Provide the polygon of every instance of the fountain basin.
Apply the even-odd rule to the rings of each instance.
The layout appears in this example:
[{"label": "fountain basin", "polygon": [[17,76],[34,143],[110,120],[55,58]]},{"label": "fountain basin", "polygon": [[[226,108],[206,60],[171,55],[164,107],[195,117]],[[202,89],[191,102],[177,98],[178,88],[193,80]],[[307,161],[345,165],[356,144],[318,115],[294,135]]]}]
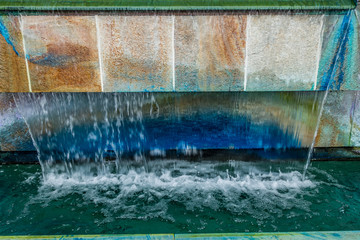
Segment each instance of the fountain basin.
[{"label": "fountain basin", "polygon": [[[210,1],[151,1],[131,1],[63,1],[0,1],[0,92],[13,92],[0,94],[0,216],[4,223],[0,227],[1,239],[280,239],[359,239],[359,218],[359,165],[359,161],[360,117],[359,105],[360,75],[359,10],[353,0],[304,1],[300,6],[298,1]],[[39,234],[94,233],[150,233],[150,235],[107,235],[35,236]],[[304,152],[310,146],[308,161],[304,168]],[[19,165],[15,163],[33,163],[35,150],[39,164]],[[274,232],[237,234],[228,232],[258,232]]]},{"label": "fountain basin", "polygon": [[209,161],[170,159],[146,160],[98,163],[55,165],[50,169],[45,168],[44,178],[40,165],[0,165],[0,212],[4,223],[0,227],[0,234],[4,236],[13,235],[34,235],[70,234],[77,235],[101,233],[112,234],[160,234],[164,233],[187,234],[219,233],[220,234],[254,232],[286,232],[351,231],[359,229],[358,215],[360,182],[358,176],[360,165],[355,161],[313,162],[309,167],[305,180],[302,180],[303,162],[286,161],[281,162],[267,161],[237,161],[228,156]]}]

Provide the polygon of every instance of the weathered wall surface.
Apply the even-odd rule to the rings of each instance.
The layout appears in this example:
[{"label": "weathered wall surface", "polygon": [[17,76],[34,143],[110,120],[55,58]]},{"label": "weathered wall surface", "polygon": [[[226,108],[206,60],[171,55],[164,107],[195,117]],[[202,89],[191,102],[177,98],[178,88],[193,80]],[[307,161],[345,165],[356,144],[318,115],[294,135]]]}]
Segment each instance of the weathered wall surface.
[{"label": "weathered wall surface", "polygon": [[174,78],[176,91],[240,91],[244,90],[245,57],[246,33],[247,16],[236,15],[228,16],[178,16],[174,17],[175,24],[174,29],[175,33],[174,40],[175,47],[174,51],[175,55],[175,74]]},{"label": "weathered wall surface", "polygon": [[29,92],[29,84],[27,80],[27,72],[26,67],[22,33],[20,23],[20,17],[16,16],[0,16],[0,34],[1,32],[0,41],[0,92]]},{"label": "weathered wall surface", "polygon": [[[308,92],[270,92],[208,93],[54,93],[21,94],[0,93],[0,151],[20,151],[35,150],[29,133],[28,124],[41,149],[52,151],[64,149],[70,149],[70,145],[77,148],[78,152],[92,151],[97,152],[100,145],[102,150],[114,147],[123,147],[125,152],[141,147],[145,149],[176,149],[180,148],[213,149],[265,149],[269,148],[280,149],[307,147],[311,144],[318,118],[324,92],[306,91]],[[341,92],[330,92],[326,101],[322,117],[319,122],[319,130],[315,147],[360,147],[360,91],[343,91]]]},{"label": "weathered wall surface", "polygon": [[[94,121],[98,122],[101,135],[113,142],[125,142],[138,146],[139,138],[125,140],[123,135],[109,135],[108,129],[115,129],[121,103],[135,104],[142,117],[137,123],[146,139],[140,145],[145,148],[175,149],[183,146],[204,149],[300,148],[309,146],[313,138],[324,90],[331,90],[325,104],[316,141],[316,147],[360,147],[360,40],[359,8],[357,10],[316,14],[309,12],[292,13],[278,12],[202,12],[174,13],[116,12],[90,12],[78,15],[49,13],[29,15],[0,15],[0,92],[15,92],[9,93],[0,93],[0,151],[28,151],[35,150],[25,118],[29,118],[30,125],[39,131],[33,132],[34,136],[56,146],[58,136],[66,137],[69,144],[77,144],[81,151],[87,148],[90,140],[106,149],[110,143],[92,139],[100,133],[91,131]],[[16,92],[156,92],[152,95],[135,93],[121,94],[104,93],[96,96],[84,93],[23,95]],[[121,116],[128,129],[134,128],[127,113]],[[45,109],[49,110],[49,119],[43,116]],[[74,138],[72,130],[79,135]]]},{"label": "weathered wall surface", "polygon": [[261,15],[259,16],[251,16],[249,21],[247,41],[248,46],[247,58],[248,56],[247,69],[247,90],[252,91],[271,91],[302,90],[310,90],[315,88],[316,77],[320,51],[322,30],[323,23],[325,16],[321,15],[310,16],[308,15],[296,15],[290,17],[286,15]]},{"label": "weathered wall surface", "polygon": [[26,55],[26,61],[28,65],[28,78],[31,85],[31,90],[35,92],[45,92],[68,91],[72,92],[85,91],[101,91],[96,32],[95,17],[81,17],[77,16],[73,17],[41,16],[25,16],[21,19],[23,27],[23,33]]},{"label": "weathered wall surface", "polygon": [[176,14],[169,13],[119,12],[115,14],[104,12],[76,15],[61,15],[51,14],[14,16],[6,15],[0,17],[0,91],[5,92],[102,92],[164,92],[179,91],[183,92],[206,91],[287,91],[326,90],[328,86],[333,90],[360,90],[359,14],[352,10],[346,12],[314,14],[309,12],[293,13],[278,12],[240,13],[221,13],[217,12]]},{"label": "weathered wall surface", "polygon": [[102,72],[103,90],[107,92],[130,91],[171,91],[173,87],[172,84],[172,65],[173,61],[172,44],[172,34],[173,22],[171,16],[118,16],[114,17],[104,16],[98,16],[96,19],[98,26],[98,37],[100,53],[100,61],[102,61]]}]

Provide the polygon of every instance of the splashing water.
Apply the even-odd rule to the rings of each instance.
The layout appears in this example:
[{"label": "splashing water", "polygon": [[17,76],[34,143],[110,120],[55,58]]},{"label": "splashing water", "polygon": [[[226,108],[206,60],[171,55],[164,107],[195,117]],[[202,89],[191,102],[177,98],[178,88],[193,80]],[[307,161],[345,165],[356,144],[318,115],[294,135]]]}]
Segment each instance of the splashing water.
[{"label": "splashing water", "polygon": [[[360,184],[358,174],[360,165],[355,162],[316,162],[310,167],[305,182],[301,178],[302,163],[272,163],[270,169],[269,162],[240,162],[228,161],[194,162],[174,160],[148,161],[148,171],[143,165],[132,163],[127,170],[121,173],[111,172],[103,174],[81,167],[70,176],[65,173],[57,173],[56,169],[65,167],[61,165],[54,166],[54,172],[48,173],[48,178],[42,178],[40,165],[0,165],[0,214],[5,221],[0,226],[0,234],[5,235],[18,234],[22,235],[55,234],[78,234],[165,233],[172,232],[176,233],[195,232],[211,233],[215,232],[304,231],[359,230],[358,211],[360,204]],[[115,163],[107,162],[107,169],[115,168]]]},{"label": "splashing water", "polygon": [[202,233],[277,231],[322,231],[359,229],[358,212],[360,204],[360,184],[358,174],[360,165],[355,162],[316,162],[310,167],[305,182],[301,178],[302,163],[272,163],[270,169],[269,162],[243,162],[227,161],[195,162],[175,160],[148,161],[148,170],[141,164],[132,163],[122,173],[115,173],[115,162],[106,162],[106,167],[110,172],[103,174],[82,166],[77,166],[72,176],[62,171],[63,165],[52,166],[53,172],[48,173],[46,179],[42,178],[40,166],[36,165],[0,165],[0,214],[5,223],[0,225],[0,235],[74,234],[167,233],[204,232]]},{"label": "splashing water", "polygon": [[[255,163],[248,163],[231,161],[227,163],[211,162],[191,162],[175,160],[147,161],[143,154],[143,145],[147,138],[143,122],[143,114],[145,110],[152,116],[158,116],[160,108],[151,94],[133,94],[125,95],[113,94],[109,95],[55,93],[51,94],[23,94],[14,98],[29,128],[38,152],[43,171],[43,179],[38,194],[29,204],[43,203],[50,204],[54,201],[76,195],[76,199],[84,204],[99,206],[104,217],[103,221],[113,221],[114,217],[122,219],[144,219],[159,218],[165,221],[175,221],[173,210],[177,205],[183,205],[187,211],[203,212],[207,209],[214,211],[225,211],[237,216],[252,215],[259,221],[273,217],[271,213],[282,214],[295,206],[307,212],[310,203],[302,198],[306,195],[311,195],[310,190],[316,188],[316,183],[308,179],[303,179],[299,170],[291,170],[284,172],[257,168]],[[190,156],[199,155],[201,151],[183,141],[179,141],[177,152]],[[132,152],[135,161],[127,161],[121,157],[124,152]],[[156,156],[167,156],[163,149],[153,149],[150,154]],[[115,153],[115,161],[106,161],[106,154],[110,150]]]},{"label": "splashing water", "polygon": [[[30,129],[34,142],[38,147],[39,157],[45,176],[33,175],[21,183],[21,187],[33,186],[35,193],[26,199],[24,209],[16,219],[10,217],[11,221],[8,226],[20,225],[21,221],[27,221],[35,211],[46,211],[50,216],[45,219],[53,219],[57,226],[49,229],[64,231],[73,225],[88,222],[84,225],[67,231],[75,233],[94,233],[93,227],[108,232],[106,227],[111,226],[111,233],[128,232],[138,233],[161,232],[161,230],[145,229],[145,226],[162,226],[167,223],[170,231],[208,231],[215,229],[220,232],[224,229],[237,229],[259,231],[263,229],[278,231],[279,218],[285,223],[293,220],[294,225],[303,216],[314,216],[311,207],[320,184],[311,173],[305,179],[301,172],[302,163],[291,162],[291,167],[284,167],[283,163],[277,168],[275,163],[240,162],[223,159],[206,162],[162,159],[154,161],[146,160],[143,155],[143,145],[148,137],[143,124],[144,111],[155,117],[159,115],[160,108],[151,94],[120,95],[116,94],[105,95],[56,93],[51,95],[41,94],[24,94],[14,97],[19,109]],[[202,150],[181,140],[176,150],[185,155],[198,156]],[[152,149],[149,155],[166,158],[166,152],[162,149]],[[127,161],[121,155],[128,150],[134,153],[134,161]],[[66,217],[82,214],[87,216],[72,222]],[[107,161],[107,150],[115,152],[114,161]],[[9,231],[5,226],[3,232]],[[144,226],[141,231],[138,226]],[[59,221],[64,223],[58,226]],[[215,226],[221,226],[220,230]]]},{"label": "splashing water", "polygon": [[[310,203],[300,198],[307,191],[316,187],[316,183],[309,180],[302,181],[300,171],[290,171],[284,174],[280,171],[274,172],[259,168],[250,163],[239,162],[219,163],[209,162],[193,163],[185,161],[171,160],[149,161],[146,168],[140,165],[129,165],[120,173],[111,172],[111,166],[108,167],[109,172],[105,174],[97,172],[94,168],[81,166],[70,178],[68,174],[62,173],[62,166],[55,167],[48,174],[39,190],[39,195],[32,200],[48,203],[80,192],[83,204],[91,204],[100,205],[107,219],[115,217],[122,219],[138,219],[161,218],[165,220],[174,221],[174,217],[171,208],[174,203],[182,205],[189,211],[203,211],[208,208],[215,211],[223,209],[237,215],[250,214],[260,219],[265,219],[270,216],[265,211],[281,211],[295,207],[295,206],[306,209]],[[256,211],[262,207],[261,213]]]}]

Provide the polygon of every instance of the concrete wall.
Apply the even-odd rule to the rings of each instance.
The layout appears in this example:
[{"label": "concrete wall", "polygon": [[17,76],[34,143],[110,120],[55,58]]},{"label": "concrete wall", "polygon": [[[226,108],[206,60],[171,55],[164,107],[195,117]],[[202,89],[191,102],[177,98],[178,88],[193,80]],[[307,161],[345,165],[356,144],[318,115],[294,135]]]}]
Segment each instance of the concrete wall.
[{"label": "concrete wall", "polygon": [[[199,148],[302,148],[310,145],[316,125],[320,103],[326,89],[332,90],[327,98],[315,147],[360,147],[360,69],[359,6],[357,10],[338,12],[176,12],[114,12],[48,13],[5,15],[0,16],[0,92],[157,92],[152,97],[162,110],[159,119],[144,115],[143,124],[151,139],[147,147],[169,149],[179,147],[187,138],[191,143],[184,143]],[[21,108],[15,107],[15,100],[21,98],[20,94],[0,93],[0,151],[18,151],[35,150]],[[63,97],[65,106],[67,98],[76,99],[74,106],[67,106],[70,112],[76,109],[80,112],[76,125],[80,129],[92,122],[87,104],[91,104],[85,94],[75,95],[69,94]],[[98,106],[97,112],[100,117],[111,105],[104,107],[104,103],[114,96],[104,94],[93,98]],[[50,109],[63,108],[56,101],[59,96],[44,95],[34,95],[34,98],[48,98]],[[64,124],[70,120],[65,117],[57,129],[50,129],[55,135],[68,128]],[[193,131],[200,131],[199,137],[190,138]],[[239,131],[237,136],[229,137],[229,131]],[[40,103],[28,107],[36,112]],[[169,125],[174,126],[171,133],[165,127]],[[210,92],[194,94],[180,92]],[[45,133],[39,132],[37,138]],[[213,132],[211,126],[218,131]]]},{"label": "concrete wall", "polygon": [[353,10],[346,12],[328,12],[323,13],[303,12],[299,13],[277,12],[189,12],[185,13],[171,12],[167,13],[123,12],[97,12],[74,14],[46,13],[31,15],[4,15],[0,17],[0,92],[115,92],[230,91],[288,91],[325,90],[330,82],[330,88],[334,90],[360,90],[359,15]]},{"label": "concrete wall", "polygon": [[[135,93],[131,94],[119,93],[52,93],[22,94],[0,93],[0,151],[33,151],[35,148],[31,139],[28,126],[32,129],[32,134],[42,151],[61,151],[65,149],[78,148],[76,152],[96,152],[100,146],[104,151],[109,150],[114,146],[122,146],[122,151],[135,151],[140,148],[147,150],[159,149],[164,150],[184,148],[207,149],[275,149],[306,148],[311,144],[318,119],[321,104],[325,92],[307,91],[309,92],[292,92],[186,93]],[[360,91],[355,91],[329,92],[319,124],[319,130],[315,147],[360,147]]]}]

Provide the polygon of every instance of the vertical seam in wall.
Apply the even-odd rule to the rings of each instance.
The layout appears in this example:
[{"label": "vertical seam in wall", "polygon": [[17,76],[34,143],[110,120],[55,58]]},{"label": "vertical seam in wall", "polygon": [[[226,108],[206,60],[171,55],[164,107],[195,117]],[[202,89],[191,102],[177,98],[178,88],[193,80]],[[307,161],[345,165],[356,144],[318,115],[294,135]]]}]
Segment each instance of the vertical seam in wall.
[{"label": "vertical seam in wall", "polygon": [[102,55],[101,45],[99,29],[100,29],[99,26],[98,17],[96,14],[95,17],[96,28],[97,42],[98,53],[99,63],[100,77],[101,87],[101,91],[104,92],[103,76]]},{"label": "vertical seam in wall", "polygon": [[175,15],[173,15],[172,18],[172,79],[173,91],[175,92],[176,87],[175,70]]},{"label": "vertical seam in wall", "polygon": [[20,15],[20,28],[22,36],[23,49],[24,53],[25,64],[27,73],[27,77],[29,89],[29,92],[32,92],[31,80],[30,75],[28,62],[27,55],[25,40],[24,34],[23,19],[22,15]]},{"label": "vertical seam in wall", "polygon": [[251,14],[247,15],[246,31],[246,35],[245,58],[244,81],[244,91],[246,91],[248,78],[248,47],[250,30],[250,15]]},{"label": "vertical seam in wall", "polygon": [[314,86],[313,90],[316,90],[317,86],[318,74],[320,66],[319,66],[320,64],[322,49],[323,36],[324,30],[324,21],[325,15],[322,15],[321,20],[320,32],[319,37],[318,49],[317,56],[317,62],[315,76],[314,82]]}]

